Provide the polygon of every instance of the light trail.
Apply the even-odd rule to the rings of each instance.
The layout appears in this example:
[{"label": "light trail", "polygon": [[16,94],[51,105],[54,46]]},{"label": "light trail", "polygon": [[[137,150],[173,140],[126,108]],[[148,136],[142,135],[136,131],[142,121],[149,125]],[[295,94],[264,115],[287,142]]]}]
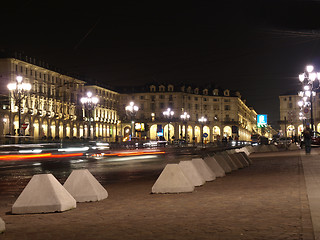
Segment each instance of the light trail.
[{"label": "light trail", "polygon": [[79,153],[61,154],[44,153],[42,154],[20,154],[4,155],[0,155],[0,161],[16,161],[29,159],[46,158],[61,158],[70,157],[83,156],[83,153]]}]

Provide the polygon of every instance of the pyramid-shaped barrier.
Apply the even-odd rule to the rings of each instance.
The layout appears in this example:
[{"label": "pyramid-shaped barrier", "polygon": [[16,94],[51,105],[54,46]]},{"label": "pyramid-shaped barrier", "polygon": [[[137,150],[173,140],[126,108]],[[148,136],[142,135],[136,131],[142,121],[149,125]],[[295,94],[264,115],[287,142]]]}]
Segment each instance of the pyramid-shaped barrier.
[{"label": "pyramid-shaped barrier", "polygon": [[188,179],[184,174],[180,167],[179,168],[179,164],[167,164],[156,181],[152,187],[152,193],[175,193],[190,192],[194,191],[194,186]]},{"label": "pyramid-shaped barrier", "polygon": [[214,157],[218,163],[223,169],[225,172],[226,173],[230,173],[232,170],[228,163],[226,161],[221,153],[216,153],[214,156]]},{"label": "pyramid-shaped barrier", "polygon": [[224,151],[222,152],[221,153],[225,160],[231,168],[233,170],[231,171],[238,170],[238,167],[237,166],[230,157],[227,153],[227,152]]},{"label": "pyramid-shaped barrier", "polygon": [[70,194],[58,181],[52,174],[41,174],[37,175],[34,175],[29,182],[13,205],[12,208],[12,213],[15,214],[42,213],[57,212],[61,212],[75,208],[76,208],[76,201]]},{"label": "pyramid-shaped barrier", "polygon": [[248,161],[245,159],[241,153],[235,153],[234,156],[238,158],[238,159],[241,163],[243,166],[244,167],[248,167],[250,165]]},{"label": "pyramid-shaped barrier", "polygon": [[253,162],[252,161],[245,152],[239,152],[247,161],[249,164],[250,166]]},{"label": "pyramid-shaped barrier", "polygon": [[199,172],[195,166],[192,161],[180,161],[179,164],[180,169],[182,170],[184,174],[188,179],[194,186],[199,186],[203,185],[206,181],[202,175]]},{"label": "pyramid-shaped barrier", "polygon": [[235,154],[232,154],[228,153],[228,155],[236,166],[237,166],[237,170],[238,169],[244,168],[243,164],[242,164]]},{"label": "pyramid-shaped barrier", "polygon": [[204,160],[211,170],[215,173],[216,177],[223,177],[225,176],[225,172],[224,170],[219,164],[214,157],[215,156],[208,156],[204,158]]},{"label": "pyramid-shaped barrier", "polygon": [[196,159],[192,159],[192,161],[196,168],[206,181],[212,181],[216,179],[216,177],[214,173],[204,161],[202,158],[194,158]]},{"label": "pyramid-shaped barrier", "polygon": [[107,198],[108,197],[108,193],[107,191],[96,179],[87,169],[81,169],[79,170],[73,170],[69,177],[67,179],[63,186],[64,186],[67,191],[75,198],[77,202],[82,202],[99,201]]},{"label": "pyramid-shaped barrier", "polygon": [[1,217],[0,220],[0,234],[4,232],[6,228],[5,227],[5,223]]},{"label": "pyramid-shaped barrier", "polygon": [[293,143],[289,145],[291,146],[288,147],[289,150],[300,150],[300,147]]}]

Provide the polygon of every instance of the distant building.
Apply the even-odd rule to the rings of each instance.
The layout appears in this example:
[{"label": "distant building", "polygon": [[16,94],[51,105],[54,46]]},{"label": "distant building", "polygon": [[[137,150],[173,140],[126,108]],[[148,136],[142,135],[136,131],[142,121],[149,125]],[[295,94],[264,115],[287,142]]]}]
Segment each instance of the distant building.
[{"label": "distant building", "polygon": [[[299,119],[300,108],[297,103],[302,99],[298,95],[293,93],[291,95],[290,93],[279,96],[280,104],[280,127],[284,135],[287,134],[287,136],[300,136],[303,130],[303,123],[310,123],[311,113],[309,109],[302,109],[307,119],[303,120]],[[316,92],[316,95],[313,100],[313,108],[312,110],[314,122],[314,128],[316,131],[320,131],[320,94]]]},{"label": "distant building", "polygon": [[[227,89],[209,88],[201,88],[184,85],[177,86],[172,84],[162,84],[156,85],[152,84],[140,89],[130,89],[128,93],[121,93],[119,114],[125,118],[126,115],[124,110],[131,100],[141,109],[137,112],[136,121],[147,124],[149,130],[138,134],[151,139],[156,139],[163,134],[164,138],[168,141],[168,125],[170,120],[170,138],[179,139],[184,139],[187,128],[187,140],[191,142],[200,142],[204,132],[208,136],[204,139],[208,142],[212,142],[216,140],[220,140],[224,137],[228,137],[236,138],[240,140],[250,140],[252,133],[258,132],[256,125],[256,118],[257,114],[254,109],[247,106],[244,100],[242,100],[239,92],[234,92]],[[168,108],[172,109],[175,112],[173,118],[169,120],[162,113]],[[190,117],[187,121],[179,117],[185,112],[189,113]],[[208,122],[202,123],[197,120],[204,116]]]}]

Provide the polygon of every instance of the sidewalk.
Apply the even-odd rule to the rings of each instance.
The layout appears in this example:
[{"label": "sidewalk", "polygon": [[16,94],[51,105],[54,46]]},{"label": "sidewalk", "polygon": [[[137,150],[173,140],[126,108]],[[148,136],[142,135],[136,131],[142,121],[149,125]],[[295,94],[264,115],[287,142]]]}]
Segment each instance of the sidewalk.
[{"label": "sidewalk", "polygon": [[100,202],[84,203],[79,203],[76,209],[62,213],[19,215],[5,214],[10,211],[15,198],[2,199],[0,194],[0,215],[6,223],[6,232],[0,236],[0,240],[23,239],[113,239],[158,239],[227,239],[260,239],[297,239],[309,240],[319,236],[320,222],[320,205],[318,199],[320,192],[317,187],[320,182],[320,161],[319,150],[313,150],[312,155],[305,156],[303,151],[291,151],[271,153],[255,153],[250,156],[255,163],[247,168],[232,172],[225,177],[219,178],[200,187],[196,187],[195,192],[184,194],[150,194],[151,188],[158,176],[152,176],[140,181],[135,181],[116,183],[105,186],[109,194],[108,198]]},{"label": "sidewalk", "polygon": [[302,161],[307,189],[308,198],[310,209],[311,215],[314,234],[316,240],[320,239],[320,159],[319,150],[312,149],[311,155],[305,155],[304,152],[301,152]]}]

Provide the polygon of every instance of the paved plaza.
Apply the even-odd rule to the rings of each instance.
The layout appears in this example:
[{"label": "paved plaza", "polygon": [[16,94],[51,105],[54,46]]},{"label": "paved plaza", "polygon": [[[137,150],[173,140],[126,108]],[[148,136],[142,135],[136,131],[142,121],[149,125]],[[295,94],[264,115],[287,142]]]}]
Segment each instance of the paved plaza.
[{"label": "paved plaza", "polygon": [[27,239],[56,239],[151,239],[198,239],[260,239],[301,239],[305,240],[320,239],[320,201],[318,201],[320,194],[320,149],[312,149],[312,155],[305,155],[303,150],[261,153],[255,153],[250,155],[254,165],[227,174],[226,176],[204,184],[191,193],[175,194],[151,194],[151,189],[158,176],[148,176],[143,179],[115,183],[111,183],[105,186],[109,194],[108,198],[99,202],[77,203],[76,209],[61,213],[14,215],[10,213],[12,205],[20,193],[15,193],[11,196],[0,197],[0,216],[6,223],[6,232],[0,235],[0,240]]}]

